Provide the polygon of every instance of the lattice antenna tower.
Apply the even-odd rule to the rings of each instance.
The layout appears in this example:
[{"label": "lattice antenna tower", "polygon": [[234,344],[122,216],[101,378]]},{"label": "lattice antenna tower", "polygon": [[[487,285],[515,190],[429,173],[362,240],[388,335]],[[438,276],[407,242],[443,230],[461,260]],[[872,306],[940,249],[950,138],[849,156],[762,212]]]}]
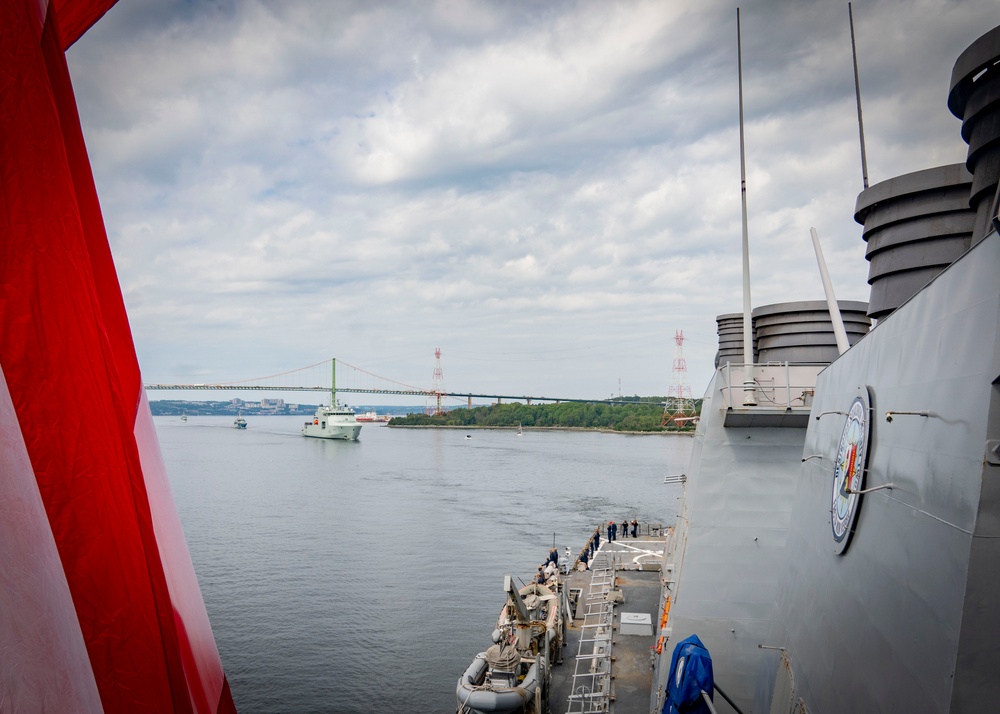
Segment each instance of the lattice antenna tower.
[{"label": "lattice antenna tower", "polygon": [[682,330],[676,330],[675,335],[676,352],[673,362],[671,384],[668,391],[662,422],[664,426],[669,424],[680,425],[687,424],[696,413],[691,390],[687,377],[686,361],[683,354],[684,335]]},{"label": "lattice antenna tower", "polygon": [[445,386],[442,367],[441,366],[441,348],[435,348],[435,367],[433,372],[432,385],[431,391],[436,395],[436,409],[434,413],[438,415],[443,414],[442,405],[442,396],[445,391]]}]

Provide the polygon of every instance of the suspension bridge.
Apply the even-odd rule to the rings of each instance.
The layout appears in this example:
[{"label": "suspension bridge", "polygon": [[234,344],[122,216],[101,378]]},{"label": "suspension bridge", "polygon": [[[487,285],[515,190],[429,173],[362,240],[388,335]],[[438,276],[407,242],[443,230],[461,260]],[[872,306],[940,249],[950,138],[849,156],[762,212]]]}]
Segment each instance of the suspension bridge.
[{"label": "suspension bridge", "polygon": [[[470,409],[474,399],[488,399],[496,402],[551,403],[571,402],[584,403],[629,404],[640,402],[618,398],[593,399],[574,397],[537,396],[524,394],[496,394],[446,391],[442,389],[422,388],[377,375],[369,371],[334,358],[300,368],[264,377],[212,383],[174,384],[144,384],[145,391],[254,391],[343,393],[417,396],[436,400],[439,412],[443,398],[466,400]],[[338,368],[347,368],[347,373],[338,377]]]}]

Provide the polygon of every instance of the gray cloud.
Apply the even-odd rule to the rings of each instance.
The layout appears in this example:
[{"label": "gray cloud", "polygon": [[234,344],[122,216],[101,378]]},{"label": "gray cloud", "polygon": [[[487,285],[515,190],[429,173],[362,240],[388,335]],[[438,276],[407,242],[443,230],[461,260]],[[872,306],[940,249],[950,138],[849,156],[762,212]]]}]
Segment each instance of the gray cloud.
[{"label": "gray cloud", "polygon": [[[601,397],[615,391],[664,394],[670,383],[675,329],[690,336],[685,351],[695,394],[707,383],[716,346],[714,317],[740,308],[740,211],[734,4],[641,2],[306,2],[301,0],[200,3],[129,0],[112,9],[68,54],[84,127],[145,380],[200,381],[271,374],[333,356],[409,384],[430,386],[434,347],[442,347],[447,386],[454,389]],[[808,230],[818,228],[840,299],[868,299],[863,244],[852,214],[861,178],[846,2],[758,2],[743,9],[749,219],[755,304],[822,297]],[[995,22],[991,0],[863,0],[854,4],[871,181],[965,158],[958,122],[944,107],[951,67],[960,52]]]}]

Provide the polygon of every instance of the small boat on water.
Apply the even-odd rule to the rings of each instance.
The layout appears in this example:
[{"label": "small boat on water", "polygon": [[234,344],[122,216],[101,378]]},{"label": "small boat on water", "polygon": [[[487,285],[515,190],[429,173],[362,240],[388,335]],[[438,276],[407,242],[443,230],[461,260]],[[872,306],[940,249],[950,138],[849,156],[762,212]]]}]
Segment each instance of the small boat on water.
[{"label": "small boat on water", "polygon": [[312,420],[305,422],[301,432],[302,436],[335,440],[357,440],[362,426],[351,408],[346,405],[340,404],[336,397],[336,359],[332,363],[331,406],[320,405],[317,409]]},{"label": "small boat on water", "polygon": [[186,414],[182,414],[179,421],[186,422],[188,419]]},{"label": "small boat on water", "polygon": [[239,414],[235,420],[234,419],[233,427],[237,429],[247,429],[247,423],[245,419]]},{"label": "small boat on water", "polygon": [[506,575],[504,581],[507,600],[502,608],[492,637],[494,644],[476,656],[457,683],[458,714],[478,714],[484,712],[523,712],[527,714],[539,714],[549,711],[549,698],[552,666],[561,658],[564,620],[559,598],[557,580],[551,587],[535,582],[519,589],[514,586],[512,575]]}]

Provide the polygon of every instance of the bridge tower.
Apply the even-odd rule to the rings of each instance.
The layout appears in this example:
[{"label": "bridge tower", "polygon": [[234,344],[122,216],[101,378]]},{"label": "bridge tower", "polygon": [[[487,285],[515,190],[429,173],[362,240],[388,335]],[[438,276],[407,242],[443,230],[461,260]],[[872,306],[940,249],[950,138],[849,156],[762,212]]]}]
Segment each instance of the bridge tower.
[{"label": "bridge tower", "polygon": [[432,385],[431,391],[436,395],[436,409],[435,414],[439,415],[443,413],[442,406],[442,396],[445,391],[445,387],[441,362],[441,348],[435,348],[435,367],[433,372]]},{"label": "bridge tower", "polygon": [[676,330],[675,336],[676,351],[672,369],[672,379],[666,399],[664,412],[661,422],[662,426],[679,426],[686,425],[697,414],[692,397],[691,388],[687,380],[687,372],[686,361],[683,354],[683,346],[684,338],[682,330]]}]

